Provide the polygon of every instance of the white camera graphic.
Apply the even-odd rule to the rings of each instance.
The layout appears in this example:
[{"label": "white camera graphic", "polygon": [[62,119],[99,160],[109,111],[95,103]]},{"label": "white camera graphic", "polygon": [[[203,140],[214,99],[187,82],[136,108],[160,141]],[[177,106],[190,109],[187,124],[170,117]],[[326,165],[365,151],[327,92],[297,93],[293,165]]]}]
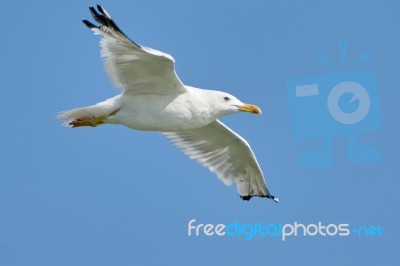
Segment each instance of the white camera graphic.
[{"label": "white camera graphic", "polygon": [[374,163],[380,160],[380,152],[372,147],[358,142],[359,135],[380,130],[381,126],[380,111],[378,98],[376,76],[374,70],[362,70],[353,72],[338,73],[307,77],[295,78],[287,81],[288,96],[293,138],[300,141],[318,140],[319,144],[318,148],[306,150],[299,157],[299,164],[303,167],[331,167],[333,163],[333,138],[338,137],[345,137],[347,146],[346,161],[352,163]]}]

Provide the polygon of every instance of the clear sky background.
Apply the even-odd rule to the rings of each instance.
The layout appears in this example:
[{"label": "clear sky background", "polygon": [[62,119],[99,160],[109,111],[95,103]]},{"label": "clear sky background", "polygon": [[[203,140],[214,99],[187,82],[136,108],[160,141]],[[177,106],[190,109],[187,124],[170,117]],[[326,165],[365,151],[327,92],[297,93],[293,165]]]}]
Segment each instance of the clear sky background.
[{"label": "clear sky background", "polygon": [[[81,23],[81,19],[90,18],[87,7],[98,3],[91,1],[5,1],[2,5],[2,30],[0,46],[1,89],[0,172],[0,266],[53,265],[291,265],[398,265],[399,209],[399,154],[400,5],[398,1],[153,1],[101,1],[124,31],[136,42],[174,55],[178,74],[185,84],[205,88],[223,90],[235,95],[244,102],[255,103],[263,109],[263,115],[237,114],[222,120],[248,140],[257,156],[271,191],[282,200],[279,204],[257,197],[246,203],[237,196],[235,187],[226,187],[211,173],[182,154],[160,134],[133,131],[121,126],[71,129],[63,127],[55,117],[59,111],[93,104],[118,94],[119,90],[112,87],[103,69],[99,55],[98,39]],[[377,148],[382,156],[380,162],[373,164],[351,164],[345,159],[346,144],[344,136],[334,139],[333,166],[325,169],[300,167],[297,162],[300,152],[317,143],[293,141],[286,83],[292,78],[324,75],[332,73],[357,71],[369,68],[375,70],[379,97],[381,130],[360,135],[360,140]],[[284,242],[278,237],[256,237],[248,242],[242,237],[187,237],[187,222],[194,218],[199,223],[305,223],[347,223],[353,226],[382,226],[385,236],[313,237],[293,237]],[[342,38],[348,41],[348,62],[335,70],[314,59],[317,52],[323,52],[334,62],[340,62],[338,43]],[[366,49],[372,50],[372,57],[355,68],[351,63]]]}]

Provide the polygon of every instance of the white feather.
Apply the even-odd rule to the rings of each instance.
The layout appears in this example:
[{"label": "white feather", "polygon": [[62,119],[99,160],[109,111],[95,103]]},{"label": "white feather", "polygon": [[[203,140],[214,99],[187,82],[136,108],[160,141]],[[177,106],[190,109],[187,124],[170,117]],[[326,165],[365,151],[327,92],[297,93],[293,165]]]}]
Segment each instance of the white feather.
[{"label": "white feather", "polygon": [[267,197],[271,196],[266,186],[263,175],[255,156],[246,140],[244,139],[218,120],[204,127],[192,130],[177,132],[168,132],[162,133],[174,144],[190,157],[209,169],[216,174],[225,185],[230,185],[236,182],[238,193],[242,196],[263,196]]},{"label": "white feather", "polygon": [[111,27],[103,26],[100,28],[91,28],[95,33],[103,36],[100,42],[101,50],[101,56],[104,60],[104,66],[107,73],[114,86],[123,88],[125,92],[133,95],[145,93],[162,93],[167,94],[186,91],[184,86],[177,76],[175,71],[174,60],[172,56],[157,50],[146,47],[139,46],[133,42],[123,34]]}]

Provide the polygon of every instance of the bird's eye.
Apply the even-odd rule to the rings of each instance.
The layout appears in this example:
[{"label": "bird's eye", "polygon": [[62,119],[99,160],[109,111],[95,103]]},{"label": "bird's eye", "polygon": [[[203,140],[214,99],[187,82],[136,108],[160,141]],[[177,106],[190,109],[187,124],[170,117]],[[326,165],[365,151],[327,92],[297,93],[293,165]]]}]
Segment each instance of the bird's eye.
[{"label": "bird's eye", "polygon": [[229,97],[228,97],[224,97],[224,99],[226,102],[231,100],[230,99]]}]

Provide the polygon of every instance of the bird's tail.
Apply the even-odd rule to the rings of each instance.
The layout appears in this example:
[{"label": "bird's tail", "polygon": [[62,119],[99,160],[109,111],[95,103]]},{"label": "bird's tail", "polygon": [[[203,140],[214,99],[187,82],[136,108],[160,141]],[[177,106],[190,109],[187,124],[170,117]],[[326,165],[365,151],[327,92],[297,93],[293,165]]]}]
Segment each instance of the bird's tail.
[{"label": "bird's tail", "polygon": [[95,113],[94,106],[88,106],[90,107],[86,107],[68,110],[60,112],[57,116],[58,119],[64,121],[64,125],[69,127],[73,127],[72,123],[77,120],[91,117],[95,117]]},{"label": "bird's tail", "polygon": [[110,116],[115,115],[119,109],[117,103],[118,96],[91,106],[74,109],[68,110],[61,112],[57,115],[57,118],[65,122],[64,125],[69,127],[90,126],[96,126],[102,124],[104,124],[104,120]]}]

